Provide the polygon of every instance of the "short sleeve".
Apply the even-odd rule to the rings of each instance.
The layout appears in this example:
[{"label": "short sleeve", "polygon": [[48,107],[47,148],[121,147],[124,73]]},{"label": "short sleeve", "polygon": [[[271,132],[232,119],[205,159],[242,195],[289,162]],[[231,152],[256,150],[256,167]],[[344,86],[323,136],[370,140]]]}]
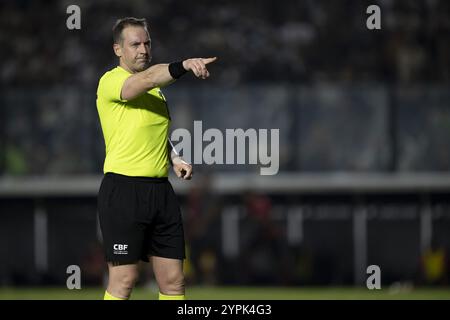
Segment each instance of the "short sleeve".
[{"label": "short sleeve", "polygon": [[97,93],[98,97],[103,99],[107,101],[118,101],[125,102],[126,100],[121,99],[121,92],[123,85],[125,81],[131,74],[124,72],[120,72],[118,68],[111,71],[106,73],[105,73],[101,79],[100,79],[98,88]]}]

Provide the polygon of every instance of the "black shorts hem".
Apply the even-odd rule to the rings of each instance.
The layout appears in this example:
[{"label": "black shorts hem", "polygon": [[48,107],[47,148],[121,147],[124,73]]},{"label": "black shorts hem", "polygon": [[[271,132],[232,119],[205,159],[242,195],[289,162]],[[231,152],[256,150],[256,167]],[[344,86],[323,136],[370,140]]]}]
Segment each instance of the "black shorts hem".
[{"label": "black shorts hem", "polygon": [[114,266],[131,265],[137,264],[139,263],[139,259],[137,260],[126,260],[124,261],[110,260],[109,259],[105,261],[108,263],[110,263]]},{"label": "black shorts hem", "polygon": [[165,258],[181,260],[185,260],[186,259],[185,255],[168,254],[164,253],[148,253],[149,256],[152,256]]}]

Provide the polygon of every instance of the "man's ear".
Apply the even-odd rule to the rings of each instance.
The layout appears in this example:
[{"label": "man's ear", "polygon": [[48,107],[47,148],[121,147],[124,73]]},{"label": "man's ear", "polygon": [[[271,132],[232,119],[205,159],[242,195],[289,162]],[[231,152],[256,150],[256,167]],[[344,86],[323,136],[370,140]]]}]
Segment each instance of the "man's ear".
[{"label": "man's ear", "polygon": [[113,49],[116,56],[120,58],[122,56],[122,52],[121,47],[119,44],[115,43],[113,45]]}]

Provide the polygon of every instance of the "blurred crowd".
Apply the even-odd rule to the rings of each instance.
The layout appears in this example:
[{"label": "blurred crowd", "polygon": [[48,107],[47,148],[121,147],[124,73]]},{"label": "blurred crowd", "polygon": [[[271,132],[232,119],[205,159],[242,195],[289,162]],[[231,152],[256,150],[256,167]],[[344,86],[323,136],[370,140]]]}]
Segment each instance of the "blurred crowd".
[{"label": "blurred crowd", "polygon": [[[2,64],[0,80],[7,85],[31,85],[72,84],[95,85],[99,75],[115,63],[111,48],[111,28],[116,19],[125,16],[145,17],[149,20],[155,62],[165,62],[193,56],[219,56],[219,62],[214,68],[213,81],[225,84],[240,84],[250,82],[314,83],[320,81],[344,82],[377,81],[400,83],[446,82],[450,81],[450,47],[448,40],[450,33],[450,3],[444,0],[393,0],[365,1],[288,0],[281,3],[268,0],[255,2],[248,0],[238,2],[229,0],[212,1],[202,0],[194,3],[173,0],[120,2],[108,0],[92,1],[42,1],[21,0],[0,2],[0,42],[9,49],[0,53]],[[370,31],[366,28],[366,9],[371,3],[381,6],[382,30]],[[65,23],[68,16],[66,9],[72,3],[81,7],[81,30],[68,30]]]}]

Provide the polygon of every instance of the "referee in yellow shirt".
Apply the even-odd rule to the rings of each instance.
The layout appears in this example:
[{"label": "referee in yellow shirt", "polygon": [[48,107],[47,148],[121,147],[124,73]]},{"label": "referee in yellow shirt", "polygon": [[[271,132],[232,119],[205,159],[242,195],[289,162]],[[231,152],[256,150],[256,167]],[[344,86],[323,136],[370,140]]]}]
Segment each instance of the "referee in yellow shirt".
[{"label": "referee in yellow shirt", "polygon": [[100,79],[97,92],[97,107],[106,147],[106,156],[104,164],[104,177],[101,184],[98,197],[98,210],[105,254],[108,263],[109,279],[104,298],[110,300],[128,300],[138,276],[138,261],[151,262],[160,293],[159,299],[184,299],[184,287],[183,260],[185,256],[185,247],[182,217],[177,199],[167,177],[170,162],[178,178],[189,180],[192,175],[192,166],[170,151],[168,145],[168,131],[170,119],[166,101],[160,88],[170,84],[190,70],[198,78],[205,79],[210,76],[206,66],[217,58],[197,58],[166,64],[158,64],[150,67],[151,55],[151,41],[146,20],[128,17],[117,21],[113,28],[114,52],[119,59],[119,66],[105,73]]}]

